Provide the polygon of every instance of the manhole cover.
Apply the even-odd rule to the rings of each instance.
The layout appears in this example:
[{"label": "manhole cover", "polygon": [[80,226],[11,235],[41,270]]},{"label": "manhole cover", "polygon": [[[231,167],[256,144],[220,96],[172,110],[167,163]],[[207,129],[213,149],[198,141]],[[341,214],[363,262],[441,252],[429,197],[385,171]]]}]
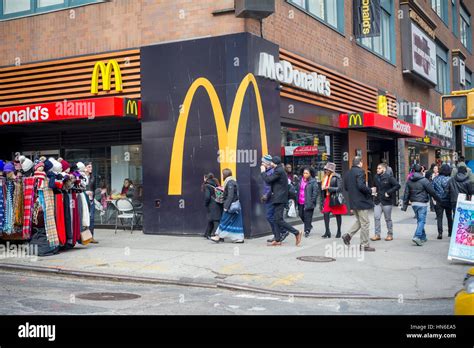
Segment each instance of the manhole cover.
[{"label": "manhole cover", "polygon": [[336,261],[336,259],[334,258],[319,256],[303,256],[301,257],[297,257],[298,260],[306,262],[329,262]]},{"label": "manhole cover", "polygon": [[136,294],[130,293],[108,293],[104,292],[102,293],[89,293],[77,295],[76,297],[80,299],[95,301],[119,301],[136,299],[141,297],[142,296]]}]

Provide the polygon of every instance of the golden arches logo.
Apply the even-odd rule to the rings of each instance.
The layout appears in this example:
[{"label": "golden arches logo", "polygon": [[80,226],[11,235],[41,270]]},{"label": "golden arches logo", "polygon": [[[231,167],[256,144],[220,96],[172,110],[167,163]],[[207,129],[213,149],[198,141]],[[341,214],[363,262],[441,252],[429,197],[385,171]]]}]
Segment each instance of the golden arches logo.
[{"label": "golden arches logo", "polygon": [[[256,80],[253,74],[249,73],[242,80],[237,90],[233,105],[229,122],[229,127],[227,128],[223,110],[217,93],[211,82],[205,78],[199,78],[189,87],[182,105],[175,132],[171,156],[168,195],[182,195],[182,189],[183,159],[185,137],[188,118],[193,98],[197,90],[201,87],[205,89],[209,97],[214,116],[217,132],[218,144],[219,150],[225,150],[236,151],[241,112],[245,94],[249,86],[252,85],[254,89],[257,107],[259,122],[261,140],[262,156],[268,153],[267,137],[263,109],[260,94]],[[230,168],[236,177],[236,162],[220,161],[220,167],[221,171],[226,168]]]},{"label": "golden arches logo", "polygon": [[349,127],[352,127],[363,126],[363,124],[362,117],[360,113],[356,113],[358,114],[350,114],[349,117]]},{"label": "golden arches logo", "polygon": [[129,114],[138,115],[138,104],[136,100],[134,100],[128,99],[126,103],[126,112],[127,116]]},{"label": "golden arches logo", "polygon": [[110,91],[111,87],[111,82],[112,72],[114,73],[115,79],[115,91],[119,92],[123,91],[123,86],[121,73],[119,65],[116,60],[113,59],[108,61],[107,65],[101,61],[95,63],[93,70],[91,84],[91,94],[98,94],[99,74],[102,76],[102,85],[104,91]]}]

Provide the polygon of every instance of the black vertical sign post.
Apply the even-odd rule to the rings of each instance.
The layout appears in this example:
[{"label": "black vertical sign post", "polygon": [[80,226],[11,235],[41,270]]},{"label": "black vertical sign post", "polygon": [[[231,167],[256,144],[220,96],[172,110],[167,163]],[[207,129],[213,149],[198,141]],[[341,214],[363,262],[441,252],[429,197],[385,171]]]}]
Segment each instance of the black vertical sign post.
[{"label": "black vertical sign post", "polygon": [[354,26],[354,34],[356,38],[376,37],[380,36],[380,29],[381,13],[380,0],[354,0],[353,20]]}]

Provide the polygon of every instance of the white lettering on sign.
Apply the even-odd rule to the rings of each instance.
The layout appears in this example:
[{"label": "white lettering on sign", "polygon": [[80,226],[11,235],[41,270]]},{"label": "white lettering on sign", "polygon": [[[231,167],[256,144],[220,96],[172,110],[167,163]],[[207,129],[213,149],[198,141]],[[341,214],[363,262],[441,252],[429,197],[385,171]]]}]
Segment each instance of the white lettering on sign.
[{"label": "white lettering on sign", "polygon": [[1,122],[5,124],[18,123],[31,122],[40,120],[47,120],[49,117],[49,113],[48,109],[40,106],[37,106],[33,108],[27,107],[24,109],[18,110],[6,111],[1,114]]},{"label": "white lettering on sign", "polygon": [[447,122],[442,120],[441,116],[427,110],[416,107],[414,113],[414,124],[418,125],[424,128],[426,132],[430,132],[431,133],[449,138],[453,138],[453,127],[452,122],[448,121]]},{"label": "white lettering on sign", "polygon": [[411,127],[409,124],[400,122],[399,120],[395,120],[394,118],[393,123],[393,129],[396,131],[407,134],[411,134]]},{"label": "white lettering on sign", "polygon": [[326,96],[331,96],[331,86],[330,82],[325,75],[319,74],[315,72],[308,73],[294,69],[291,63],[287,61],[283,61],[275,62],[274,56],[261,51],[257,75],[261,76],[287,84],[315,93]]}]

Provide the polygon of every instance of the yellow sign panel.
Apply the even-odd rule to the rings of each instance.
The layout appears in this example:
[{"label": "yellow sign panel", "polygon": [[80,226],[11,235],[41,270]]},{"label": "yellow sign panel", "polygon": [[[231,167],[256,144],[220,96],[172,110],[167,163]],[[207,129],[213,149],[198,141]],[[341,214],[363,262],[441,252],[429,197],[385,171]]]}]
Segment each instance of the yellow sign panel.
[{"label": "yellow sign panel", "polygon": [[107,65],[101,61],[95,63],[92,75],[91,86],[91,94],[98,94],[99,78],[99,73],[102,77],[102,86],[104,91],[110,91],[111,87],[111,82],[112,72],[114,73],[115,79],[115,91],[119,92],[123,91],[122,77],[119,65],[117,61],[112,59],[108,61]]},{"label": "yellow sign panel", "polygon": [[[172,147],[168,193],[170,195],[181,195],[182,190],[183,159],[186,130],[189,113],[193,98],[198,88],[203,87],[206,91],[211,103],[212,108],[216,125],[219,150],[236,152],[240,119],[245,94],[250,84],[254,87],[259,121],[261,141],[262,155],[268,154],[267,138],[266,131],[263,108],[257,83],[254,75],[249,73],[242,80],[237,90],[233,105],[229,122],[229,127],[227,128],[223,110],[217,93],[211,82],[205,78],[198,78],[190,87],[187,92],[181,109],[176,128]],[[236,177],[236,162],[224,160],[220,162],[221,173],[224,168],[229,168]]]},{"label": "yellow sign panel", "polygon": [[379,95],[377,99],[377,110],[378,114],[386,116],[388,116],[388,102],[387,97],[383,95]]}]

